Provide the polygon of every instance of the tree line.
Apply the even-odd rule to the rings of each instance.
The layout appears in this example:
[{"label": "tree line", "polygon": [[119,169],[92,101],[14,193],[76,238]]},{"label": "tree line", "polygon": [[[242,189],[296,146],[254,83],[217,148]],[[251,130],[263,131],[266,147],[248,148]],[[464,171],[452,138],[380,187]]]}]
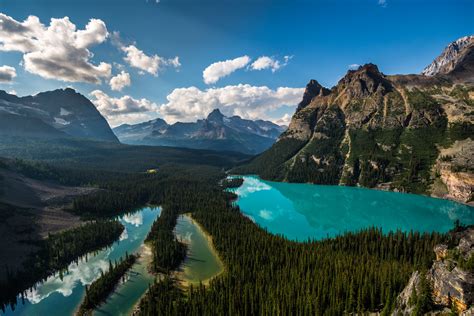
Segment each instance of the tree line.
[{"label": "tree line", "polygon": [[120,258],[119,262],[112,263],[109,259],[109,267],[105,274],[102,270],[100,277],[91,284],[85,287],[86,294],[78,310],[77,315],[83,316],[84,315],[92,315],[92,310],[104,302],[120,281],[120,280],[124,281],[126,273],[134,264],[138,258],[137,255],[126,253],[125,258]]},{"label": "tree line", "polygon": [[88,253],[94,252],[111,245],[114,241],[118,239],[124,228],[118,221],[108,220],[88,223],[77,228],[54,234],[50,234],[47,239],[36,242],[39,250],[27,259],[24,265],[25,269],[20,272],[14,273],[7,272],[6,282],[0,285],[0,308],[4,311],[8,304],[14,311],[18,294],[23,299],[26,290],[32,287],[37,283],[56,273],[63,274],[67,269],[70,263],[79,261],[79,259]]},{"label": "tree line", "polygon": [[309,240],[303,243],[291,241],[281,236],[271,234],[246,218],[232,202],[234,197],[208,178],[204,179],[186,179],[171,196],[175,208],[181,212],[189,212],[211,234],[216,249],[226,265],[226,272],[210,282],[209,286],[191,287],[183,292],[171,279],[163,283],[154,283],[140,304],[140,315],[202,315],[217,314],[266,315],[306,314],[313,315],[337,315],[356,312],[378,311],[386,315],[393,309],[396,297],[403,288],[414,270],[429,267],[434,257],[433,246],[447,239],[447,235],[437,233],[395,232],[384,233],[375,227],[325,240]]}]

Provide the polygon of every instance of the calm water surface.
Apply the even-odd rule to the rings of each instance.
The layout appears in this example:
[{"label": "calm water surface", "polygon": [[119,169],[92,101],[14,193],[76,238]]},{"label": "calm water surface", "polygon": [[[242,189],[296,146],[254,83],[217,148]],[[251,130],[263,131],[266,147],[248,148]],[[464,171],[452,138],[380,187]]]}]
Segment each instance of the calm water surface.
[{"label": "calm water surface", "polygon": [[175,230],[178,239],[185,241],[188,245],[188,256],[183,264],[181,273],[179,277],[185,282],[193,284],[205,283],[223,271],[223,264],[212,248],[212,244],[206,235],[196,223],[188,216],[179,216]]},{"label": "calm water surface", "polygon": [[293,240],[305,240],[309,238],[319,239],[373,226],[380,227],[386,232],[393,230],[430,232],[432,231],[445,232],[453,227],[453,222],[458,219],[465,224],[474,224],[474,208],[466,205],[446,200],[432,198],[423,196],[350,187],[287,183],[265,181],[255,176],[245,176],[243,185],[233,191],[238,195],[237,203],[243,213],[259,225],[276,234],[281,234]]},{"label": "calm water surface", "polygon": [[[117,260],[127,253],[135,253],[139,250],[150,229],[153,222],[161,212],[160,208],[145,207],[136,212],[120,217],[120,222],[126,227],[119,240],[110,247],[100,251],[94,255],[89,255],[87,260],[82,260],[78,264],[72,263],[69,267],[69,272],[65,273],[62,281],[58,275],[50,277],[43,283],[39,284],[36,288],[29,291],[24,306],[20,300],[14,311],[8,309],[6,315],[38,315],[57,316],[72,315],[80,304],[85,292],[85,285],[89,285],[100,276],[100,272],[108,270],[109,260]],[[143,260],[141,262],[133,267],[128,281],[118,287],[116,292],[108,300],[105,304],[100,307],[96,314],[101,315],[120,315],[128,313],[148,287],[148,283],[153,281],[153,277],[148,274]]]}]

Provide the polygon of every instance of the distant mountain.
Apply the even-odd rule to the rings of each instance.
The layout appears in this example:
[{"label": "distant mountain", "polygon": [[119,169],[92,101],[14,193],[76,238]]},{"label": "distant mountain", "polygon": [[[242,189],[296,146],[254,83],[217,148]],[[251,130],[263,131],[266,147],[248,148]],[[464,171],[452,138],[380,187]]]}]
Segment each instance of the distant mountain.
[{"label": "distant mountain", "polygon": [[432,76],[440,74],[447,74],[455,70],[458,65],[467,57],[468,57],[470,51],[472,55],[472,46],[474,46],[474,35],[463,37],[453,42],[447,46],[440,56],[439,56],[429,65],[423,70],[421,74],[428,76]]},{"label": "distant mountain", "polygon": [[259,120],[255,121],[243,119],[238,116],[226,117],[217,109],[209,114],[207,118],[196,122],[188,123],[178,122],[171,125],[167,124],[164,120],[158,119],[134,125],[125,124],[112,129],[120,141],[127,144],[156,145],[202,149],[223,150],[236,151],[248,154],[256,154],[261,152],[270,147],[281,133],[287,128],[268,121]]},{"label": "distant mountain", "polygon": [[118,140],[112,131],[107,122],[92,103],[85,97],[72,89],[68,88],[45,92],[32,96],[19,97],[12,95],[0,90],[0,134],[25,137],[23,136],[64,138],[71,137],[114,142],[118,142]]},{"label": "distant mountain", "polygon": [[426,194],[455,199],[467,203],[473,203],[474,199],[474,92],[474,45],[467,43],[464,37],[446,53],[428,68],[427,75],[385,75],[373,64],[364,65],[357,70],[350,70],[332,89],[326,89],[313,79],[308,83],[303,98],[291,120],[289,127],[279,138],[273,146],[246,165],[236,168],[234,172],[258,174],[266,179],[281,181],[347,185],[371,187]]}]

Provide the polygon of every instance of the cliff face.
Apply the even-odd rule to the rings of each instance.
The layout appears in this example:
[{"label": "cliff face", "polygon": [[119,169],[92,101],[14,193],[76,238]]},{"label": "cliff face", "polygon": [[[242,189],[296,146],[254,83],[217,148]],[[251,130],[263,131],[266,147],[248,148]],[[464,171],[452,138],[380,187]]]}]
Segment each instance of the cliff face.
[{"label": "cliff face", "polygon": [[[288,128],[273,147],[237,171],[256,173],[264,178],[281,181],[352,185],[383,188],[418,193],[430,193],[437,190],[438,195],[467,202],[472,198],[472,188],[469,184],[473,177],[473,164],[471,160],[464,162],[462,168],[453,165],[435,168],[444,158],[440,154],[443,149],[453,147],[456,141],[463,141],[465,145],[460,156],[472,156],[474,152],[472,144],[474,137],[474,85],[471,84],[474,72],[458,72],[456,76],[444,73],[433,76],[411,75],[388,76],[379,71],[377,65],[367,64],[356,70],[351,70],[329,91],[312,79],[309,84]],[[461,59],[454,69],[471,69],[473,61],[469,59]],[[466,57],[474,48],[468,44],[459,54]],[[443,182],[444,191],[432,185],[436,182]],[[461,82],[459,78],[471,78]]]},{"label": "cliff face", "polygon": [[[417,303],[421,295],[430,295],[432,303],[429,309],[423,311],[435,314],[441,314],[450,310],[455,310],[458,314],[467,315],[472,315],[471,313],[474,309],[474,226],[452,234],[457,245],[451,249],[446,245],[437,245],[434,249],[436,255],[436,259],[427,273],[422,274],[417,271],[414,272],[405,288],[397,298],[396,307],[393,315],[405,315],[412,314],[417,307]],[[428,285],[429,292],[423,294],[423,283]]]},{"label": "cliff face", "polygon": [[452,71],[457,65],[461,59],[465,57],[463,53],[466,51],[465,48],[470,45],[474,45],[474,36],[466,36],[459,39],[448,45],[440,56],[438,57],[429,65],[422,71],[422,74],[428,76],[433,76],[439,74],[446,74]]}]

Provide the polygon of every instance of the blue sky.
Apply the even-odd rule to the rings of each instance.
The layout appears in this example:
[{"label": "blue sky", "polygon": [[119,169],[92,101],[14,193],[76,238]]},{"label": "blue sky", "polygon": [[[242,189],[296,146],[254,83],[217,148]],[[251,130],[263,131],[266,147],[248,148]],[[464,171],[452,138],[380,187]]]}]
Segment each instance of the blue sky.
[{"label": "blue sky", "polygon": [[[46,1],[0,0],[0,14],[21,24],[31,15],[37,17],[45,29],[49,27],[51,18],[62,19],[67,17],[77,30],[84,30],[91,19],[97,19],[91,26],[91,34],[105,26],[107,35],[87,42],[72,52],[67,50],[63,54],[66,59],[85,51],[93,55],[86,57],[87,66],[98,67],[102,63],[110,65],[99,68],[96,83],[82,73],[65,76],[61,66],[55,65],[53,45],[60,47],[65,39],[50,39],[61,34],[56,32],[34,35],[47,38],[35,48],[5,48],[5,37],[10,40],[19,34],[0,32],[0,66],[14,67],[16,75],[7,82],[0,83],[0,88],[21,95],[70,86],[92,99],[113,126],[127,121],[133,123],[162,116],[169,121],[191,121],[204,116],[214,107],[220,107],[225,114],[237,114],[248,118],[281,119],[286,113],[285,120],[292,115],[306,83],[312,78],[330,88],[347,72],[349,65],[373,62],[386,74],[407,73],[418,73],[436,57],[448,43],[462,36],[474,34],[474,1],[397,1],[393,0],[315,1],[222,0],[218,1],[172,0],[148,1],[144,0],[84,1]],[[128,52],[135,58],[143,56],[158,60],[158,69],[139,69],[146,60],[127,61]],[[123,71],[129,78],[123,86],[112,90],[110,79]],[[206,82],[202,72],[213,63],[235,60],[212,68],[208,72],[214,79]],[[257,67],[254,63],[261,56],[269,57]],[[39,64],[38,56],[48,62],[49,70],[44,63]]]}]

